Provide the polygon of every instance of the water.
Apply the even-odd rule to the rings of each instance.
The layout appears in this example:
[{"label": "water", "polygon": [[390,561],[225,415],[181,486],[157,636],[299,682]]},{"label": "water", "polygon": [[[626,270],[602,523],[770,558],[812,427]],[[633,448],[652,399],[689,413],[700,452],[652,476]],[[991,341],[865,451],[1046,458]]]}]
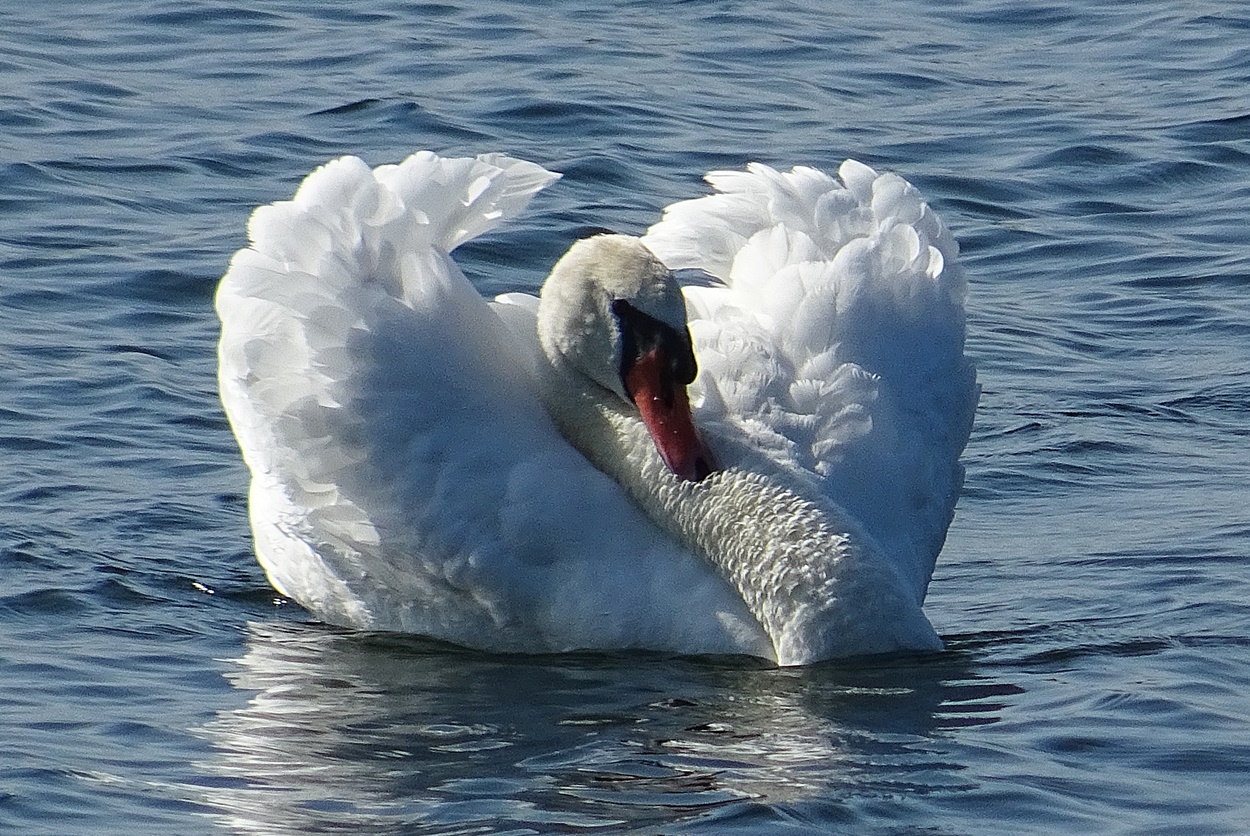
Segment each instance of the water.
[{"label": "water", "polygon": [[[1250,813],[1250,515],[1246,510],[1250,405],[1250,46],[1250,15],[1233,3],[920,2],[438,3],[51,2],[31,0],[0,13],[0,606],[0,831],[28,834],[395,833],[881,834],[1242,833]],[[459,154],[502,149],[566,173],[520,223],[462,253],[486,291],[533,287],[579,226],[639,231],[671,200],[701,193],[701,172],[750,160],[831,167],[847,155],[903,174],[925,189],[962,242],[971,282],[970,341],[985,390],[967,457],[968,481],[926,608],[951,649],[938,658],[893,658],[778,672],[742,661],[631,654],[516,659],[469,653],[409,638],[351,636],[318,625],[270,591],[249,553],[243,468],[215,398],[213,289],[254,205],[285,197],[310,168],[342,152],[389,163],[422,146]]]}]

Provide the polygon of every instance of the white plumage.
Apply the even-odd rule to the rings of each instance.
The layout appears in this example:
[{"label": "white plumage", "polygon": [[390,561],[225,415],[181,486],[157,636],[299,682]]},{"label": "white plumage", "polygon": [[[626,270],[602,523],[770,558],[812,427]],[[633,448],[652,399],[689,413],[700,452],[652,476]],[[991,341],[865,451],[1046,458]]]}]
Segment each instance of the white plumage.
[{"label": "white plumage", "polygon": [[368,167],[355,157],[337,160],[309,175],[292,201],[259,208],[248,227],[252,246],[237,253],[218,291],[221,394],[252,476],[250,510],[258,557],[276,587],[328,622],[364,628],[410,631],[486,649],[532,652],[628,647],[707,653],[750,653],[787,665],[862,653],[941,646],[919,609],[963,479],[957,459],[967,439],[977,395],[974,370],[963,354],[963,284],[952,236],[909,184],[848,160],[835,179],[808,167],[782,174],[763,166],[708,175],[719,193],[672,206],[641,241],[686,283],[684,294],[699,372],[690,389],[695,421],[722,469],[701,482],[680,481],[667,470],[625,400],[597,386],[579,388],[538,343],[538,300],[521,293],[484,301],[449,258],[454,247],[520,212],[533,194],[559,176],[501,154],[454,160],[420,152],[398,166]]}]

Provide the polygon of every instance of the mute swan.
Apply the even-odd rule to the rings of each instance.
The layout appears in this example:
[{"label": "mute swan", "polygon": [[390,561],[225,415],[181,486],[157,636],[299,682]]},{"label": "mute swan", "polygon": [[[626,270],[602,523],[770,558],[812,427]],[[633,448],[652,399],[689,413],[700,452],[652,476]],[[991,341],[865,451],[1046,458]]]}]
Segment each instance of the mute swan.
[{"label": "mute swan", "polygon": [[761,165],[707,176],[718,193],[673,205],[642,238],[607,234],[578,242],[555,266],[541,293],[482,298],[449,257],[454,248],[516,214],[559,175],[502,154],[450,160],[425,152],[375,170],[349,156],[309,174],[292,200],[258,208],[249,223],[250,247],[237,252],[219,287],[219,391],[252,477],[249,505],[257,555],[274,586],[325,621],[357,628],[414,632],[482,649],[529,652],[629,647],[696,653],[745,653],[789,665],[851,655],[942,646],[920,607],[963,480],[958,457],[967,440],[978,393],[974,369],[964,355],[963,281],[952,236],[913,188],[900,178],[848,160],[835,178],[803,166],[784,174]]}]

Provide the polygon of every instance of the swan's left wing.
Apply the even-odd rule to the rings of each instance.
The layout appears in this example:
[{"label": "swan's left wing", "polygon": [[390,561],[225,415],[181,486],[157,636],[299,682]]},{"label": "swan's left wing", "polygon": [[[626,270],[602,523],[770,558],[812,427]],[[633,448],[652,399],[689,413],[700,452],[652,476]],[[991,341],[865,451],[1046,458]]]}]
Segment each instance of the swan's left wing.
[{"label": "swan's left wing", "polygon": [[847,160],[836,178],[804,166],[782,173],[757,163],[740,172],[712,172],[707,179],[719,193],[674,204],[643,240],[670,268],[704,274],[684,287],[700,373],[690,391],[701,421],[740,438],[789,470],[817,483],[820,490],[850,513],[877,540],[922,598],[954,510],[963,475],[958,458],[968,438],[978,393],[973,366],[964,355],[964,282],[953,237],[916,190],[902,179]]}]

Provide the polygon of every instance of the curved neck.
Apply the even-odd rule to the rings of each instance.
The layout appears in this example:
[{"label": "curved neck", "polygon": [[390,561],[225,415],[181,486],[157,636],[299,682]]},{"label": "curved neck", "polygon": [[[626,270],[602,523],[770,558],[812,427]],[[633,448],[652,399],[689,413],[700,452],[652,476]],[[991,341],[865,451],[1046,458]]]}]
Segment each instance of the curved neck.
[{"label": "curved neck", "polygon": [[[841,510],[815,492],[803,490],[801,483],[731,465],[696,483],[679,480],[666,468],[640,419],[626,403],[557,361],[544,365],[543,400],[563,435],[599,469],[616,480],[646,514],[683,546],[709,562],[736,589],[773,644],[778,664],[799,664],[835,656],[839,645],[862,647],[881,641],[883,649],[894,649],[889,630],[878,638],[882,590],[892,591],[899,600],[885,602],[891,618],[913,610],[920,619],[919,602],[909,601],[896,574]],[[734,441],[721,438],[722,448]]]}]

